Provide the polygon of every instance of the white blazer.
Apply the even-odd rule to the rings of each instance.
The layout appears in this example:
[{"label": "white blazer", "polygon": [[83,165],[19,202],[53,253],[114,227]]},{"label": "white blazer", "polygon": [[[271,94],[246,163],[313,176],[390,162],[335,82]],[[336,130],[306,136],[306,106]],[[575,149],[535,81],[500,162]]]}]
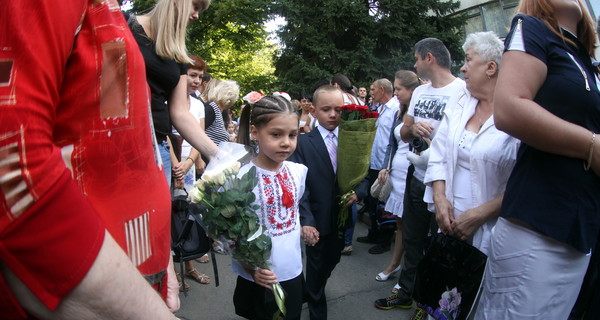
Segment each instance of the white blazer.
[{"label": "white blazer", "polygon": [[[483,125],[473,141],[470,156],[470,176],[472,195],[472,201],[475,207],[492,200],[504,192],[507,181],[515,163],[520,141],[497,129],[491,116]],[[461,101],[450,111],[445,112],[436,137],[432,143],[428,165],[424,180],[426,187],[424,198],[430,212],[435,212],[432,183],[440,179],[446,181],[446,197],[451,204],[454,200],[452,187],[458,154],[458,148],[459,140],[467,123],[474,113],[478,100],[469,94],[467,99]],[[487,255],[488,251],[492,229],[496,222],[496,218],[483,224],[475,233],[473,237],[473,245]]]}]

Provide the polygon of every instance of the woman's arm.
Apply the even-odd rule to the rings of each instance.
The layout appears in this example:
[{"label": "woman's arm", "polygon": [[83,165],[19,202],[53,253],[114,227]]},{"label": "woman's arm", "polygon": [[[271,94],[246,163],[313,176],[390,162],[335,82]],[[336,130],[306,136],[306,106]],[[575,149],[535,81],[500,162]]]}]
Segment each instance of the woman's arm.
[{"label": "woman's arm", "polygon": [[465,240],[472,236],[478,228],[486,222],[499,216],[500,209],[504,194],[501,194],[495,198],[481,205],[463,212],[460,216],[453,221],[452,228],[453,234],[463,240]]},{"label": "woman's arm", "polygon": [[[547,152],[565,156],[587,160],[589,155],[592,137],[591,131],[578,125],[565,121],[554,115],[535,102],[533,100],[546,78],[547,74],[547,67],[542,61],[529,54],[518,51],[508,51],[503,55],[502,64],[494,98],[494,120],[497,128],[521,140],[532,147]],[[595,141],[594,146],[594,153],[592,167],[596,173],[600,173],[600,149],[597,147],[600,141]],[[526,73],[521,70],[528,70]]]},{"label": "woman's arm", "polygon": [[440,229],[441,229],[442,233],[446,234],[450,231],[452,231],[452,224],[454,220],[453,213],[453,208],[451,203],[447,200],[445,192],[446,184],[444,180],[438,180],[433,182],[432,186],[434,195],[433,196],[436,212],[436,220]]},{"label": "woman's arm", "polygon": [[189,111],[187,107],[186,93],[187,91],[187,75],[181,75],[179,82],[172,94],[168,102],[169,106],[169,113],[173,124],[179,133],[196,149],[210,158],[215,155],[217,151],[217,147],[204,132],[200,125]]}]

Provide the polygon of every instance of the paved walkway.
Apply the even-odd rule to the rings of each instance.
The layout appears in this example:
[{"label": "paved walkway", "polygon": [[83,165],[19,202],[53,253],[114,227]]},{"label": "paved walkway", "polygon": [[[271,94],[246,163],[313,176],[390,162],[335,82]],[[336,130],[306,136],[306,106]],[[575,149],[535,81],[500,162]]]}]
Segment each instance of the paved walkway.
[{"label": "paved walkway", "polygon": [[[375,276],[390,262],[391,252],[371,256],[366,250],[372,245],[354,242],[354,250],[352,256],[342,256],[341,261],[333,272],[326,288],[326,292],[328,299],[329,320],[382,319],[407,320],[411,317],[413,310],[404,310],[400,309],[384,310],[376,309],[373,305],[374,300],[390,295],[390,290],[397,280],[397,276],[392,277],[386,282],[375,282]],[[212,263],[206,264],[196,263],[197,269],[211,276],[211,285],[202,285],[190,280],[191,288],[186,297],[180,293],[181,303],[181,308],[177,315],[192,320],[198,319],[225,320],[243,319],[235,314],[232,299],[236,278],[231,269],[231,257],[217,254],[216,258],[219,268],[220,283],[219,287],[214,287],[214,277],[212,269]],[[360,220],[356,225],[354,238],[367,234],[367,226]],[[307,304],[303,306],[302,319],[309,319]]]}]

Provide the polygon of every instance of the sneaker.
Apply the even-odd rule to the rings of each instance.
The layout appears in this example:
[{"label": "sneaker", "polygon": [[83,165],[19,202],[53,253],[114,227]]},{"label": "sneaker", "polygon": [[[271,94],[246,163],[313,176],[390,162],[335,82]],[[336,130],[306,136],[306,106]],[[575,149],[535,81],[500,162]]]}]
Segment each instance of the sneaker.
[{"label": "sneaker", "polygon": [[421,307],[417,307],[415,310],[415,312],[411,319],[412,320],[426,320],[428,316],[426,311],[422,308]]},{"label": "sneaker", "polygon": [[399,298],[397,294],[393,294],[385,298],[376,300],[374,304],[376,308],[387,310],[394,308],[397,308],[408,309],[412,308],[412,299],[404,300],[404,301]]}]

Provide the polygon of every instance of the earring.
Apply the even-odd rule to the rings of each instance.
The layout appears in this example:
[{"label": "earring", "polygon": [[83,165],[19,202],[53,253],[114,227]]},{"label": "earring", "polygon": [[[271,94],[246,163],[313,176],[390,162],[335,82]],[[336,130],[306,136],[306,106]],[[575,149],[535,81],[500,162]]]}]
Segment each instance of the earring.
[{"label": "earring", "polygon": [[486,74],[486,75],[489,81],[490,79],[491,81],[491,78],[489,74]]}]

